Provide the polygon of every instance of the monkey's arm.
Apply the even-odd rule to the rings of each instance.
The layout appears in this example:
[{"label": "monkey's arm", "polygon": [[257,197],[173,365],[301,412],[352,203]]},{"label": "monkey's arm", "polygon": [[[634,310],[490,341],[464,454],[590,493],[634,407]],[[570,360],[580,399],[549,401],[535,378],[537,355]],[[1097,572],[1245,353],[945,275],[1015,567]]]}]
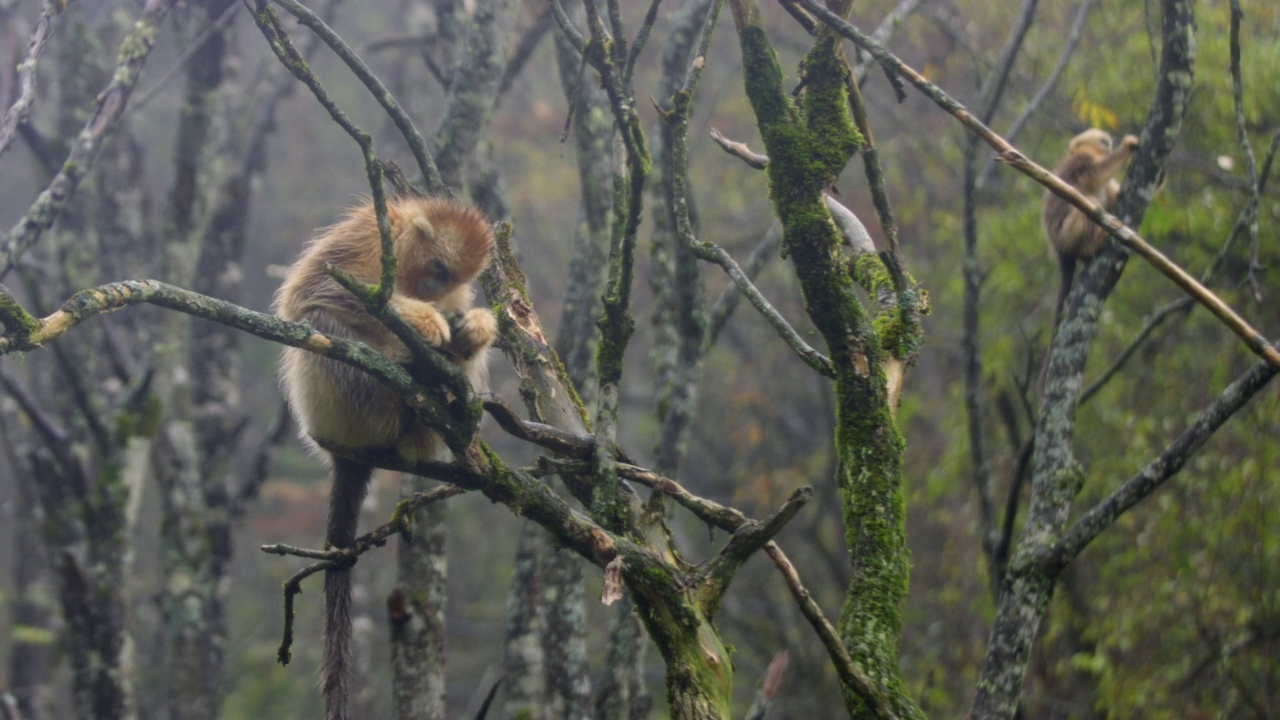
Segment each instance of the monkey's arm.
[{"label": "monkey's arm", "polygon": [[455,324],[451,347],[452,351],[463,360],[469,360],[485,350],[497,339],[498,333],[497,322],[491,310],[481,308],[468,310]]},{"label": "monkey's arm", "polygon": [[[389,299],[392,309],[420,332],[427,343],[433,347],[440,348],[449,346],[452,334],[448,321],[435,304],[405,295],[396,293]],[[410,360],[408,350],[397,338],[390,349],[385,350],[386,354],[400,362],[405,362]]]},{"label": "monkey's arm", "polygon": [[1069,167],[1070,172],[1063,171],[1062,177],[1068,182],[1079,187],[1085,194],[1096,195],[1107,186],[1119,172],[1138,144],[1137,136],[1127,135],[1113,152],[1103,158],[1098,159],[1082,154]]}]

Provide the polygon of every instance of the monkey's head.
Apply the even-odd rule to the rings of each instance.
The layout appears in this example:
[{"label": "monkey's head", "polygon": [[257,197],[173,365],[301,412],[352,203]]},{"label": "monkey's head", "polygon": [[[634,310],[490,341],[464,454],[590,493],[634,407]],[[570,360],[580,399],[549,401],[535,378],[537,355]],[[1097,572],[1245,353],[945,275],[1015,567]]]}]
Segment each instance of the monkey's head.
[{"label": "monkey's head", "polygon": [[487,267],[494,242],[489,223],[476,209],[439,198],[402,199],[388,206],[388,218],[392,227],[397,259],[396,286],[398,291],[428,301],[441,298],[462,285],[469,283]]},{"label": "monkey's head", "polygon": [[1109,132],[1096,128],[1092,128],[1077,135],[1070,141],[1068,155],[1084,154],[1097,158],[1104,157],[1112,153],[1113,139]]}]

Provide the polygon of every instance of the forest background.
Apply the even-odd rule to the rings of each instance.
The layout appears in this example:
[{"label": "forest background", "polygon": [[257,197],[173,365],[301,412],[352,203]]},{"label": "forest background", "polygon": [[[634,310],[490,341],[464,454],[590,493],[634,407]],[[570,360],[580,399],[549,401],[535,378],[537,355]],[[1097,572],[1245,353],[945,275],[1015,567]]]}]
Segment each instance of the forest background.
[{"label": "forest background", "polygon": [[[280,587],[302,564],[256,550],[261,545],[320,546],[328,493],[322,465],[293,440],[274,379],[280,345],[142,304],[83,324],[40,348],[0,359],[0,655],[7,706],[25,718],[85,717],[91,693],[121,687],[125,715],[141,717],[293,717],[318,715],[319,580],[298,597],[292,663],[276,662],[284,615]],[[307,239],[370,191],[359,148],[273,56],[246,7],[234,2],[88,2],[0,3],[0,108],[29,98],[28,119],[0,130],[0,224],[7,254],[42,191],[75,170],[76,149],[96,138],[103,146],[53,225],[23,254],[6,256],[4,284],[33,316],[47,317],[79,289],[150,277],[268,313],[281,274]],[[848,45],[911,278],[928,293],[922,347],[907,369],[895,422],[906,442],[901,471],[911,569],[898,658],[903,691],[925,715],[958,718],[969,708],[989,644],[1000,579],[1023,531],[1041,372],[1051,333],[1059,273],[1039,227],[1043,187],[1001,162],[950,114],[908,86],[901,101],[885,74]],[[1262,388],[1160,489],[1116,520],[1060,577],[1032,649],[1020,702],[1027,717],[1273,717],[1280,712],[1280,433],[1280,392]],[[545,3],[390,0],[373,3],[315,2],[315,9],[368,63],[431,141],[446,183],[508,221],[531,301],[590,409],[597,402],[591,339],[609,251],[610,164],[601,165],[613,121],[593,68],[582,69]],[[636,322],[620,388],[616,439],[634,463],[676,477],[688,491],[764,518],[807,485],[814,496],[777,536],[814,600],[835,618],[852,580],[837,473],[832,385],[786,345],[716,266],[683,258],[662,209],[662,163],[656,161],[640,228],[632,309]],[[637,715],[664,715],[663,663],[625,613],[598,603],[604,578],[508,509],[471,493],[431,506],[417,536],[446,549],[429,574],[445,611],[443,717],[470,717],[501,676],[491,717],[618,717],[603,699],[621,696]],[[1163,9],[1150,2],[1077,3],[875,2],[854,3],[849,22],[868,32],[884,23],[886,47],[1009,139],[1024,156],[1050,168],[1076,132],[1096,125],[1118,136],[1142,130],[1157,82]],[[1280,334],[1276,301],[1280,196],[1267,180],[1280,135],[1280,8],[1262,0],[1196,3],[1195,72],[1182,125],[1138,231],[1270,337]],[[1146,263],[1135,258],[1097,317],[1072,444],[1082,472],[1076,517],[1155,459],[1257,359],[1222,324]],[[784,261],[765,174],[724,150],[710,132],[766,152],[744,87],[740,43],[724,18],[707,50],[688,126],[688,198],[699,238],[726,249],[803,341],[822,349],[790,260]],[[733,579],[714,621],[734,660],[733,716],[837,717],[846,705],[833,663],[769,558],[757,552]],[[688,69],[707,2],[667,0],[633,70],[635,108],[655,158],[662,158],[663,117]],[[355,717],[391,716],[393,697],[387,602],[398,582],[394,547],[367,553],[356,567],[360,666]],[[412,179],[417,163],[390,118],[341,61],[290,19],[284,24],[339,107]],[[501,43],[491,109],[451,127],[440,125],[485,22]],[[802,94],[800,61],[815,41],[782,3],[760,5],[788,90]],[[861,162],[855,157],[833,185],[832,196],[860,218],[878,249],[887,242]],[[679,508],[668,508],[670,530],[692,564],[716,555],[726,535]],[[402,491],[398,474],[377,478],[361,527],[383,523]],[[515,468],[538,455],[487,420],[481,434]],[[491,392],[516,406],[523,392],[507,356],[494,353]],[[649,3],[621,3],[614,30],[642,28]],[[76,571],[118,593],[100,610],[98,589],[75,593]],[[777,687],[756,682],[784,649],[790,661]],[[29,38],[50,32],[33,75],[24,70]],[[107,628],[129,640],[108,651],[87,639]],[[113,96],[125,102],[110,127],[94,125]],[[137,20],[155,17],[157,30],[140,52]],[[92,483],[66,479],[68,465],[87,466]],[[98,95],[126,80],[133,92]]]}]

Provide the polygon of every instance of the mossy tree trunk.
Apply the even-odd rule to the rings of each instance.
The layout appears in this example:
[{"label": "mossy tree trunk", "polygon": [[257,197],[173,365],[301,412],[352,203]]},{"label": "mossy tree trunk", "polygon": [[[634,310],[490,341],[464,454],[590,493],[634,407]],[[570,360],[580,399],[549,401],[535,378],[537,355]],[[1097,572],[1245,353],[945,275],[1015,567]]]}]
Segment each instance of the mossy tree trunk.
[{"label": "mossy tree trunk", "polygon": [[[823,190],[832,184],[863,141],[852,120],[846,88],[850,72],[833,34],[821,28],[801,67],[803,95],[794,103],[783,86],[783,73],[762,26],[758,8],[751,0],[733,0],[731,4],[742,50],[744,80],[769,160],[767,168],[771,200],[783,227],[784,250],[794,263],[808,315],[826,342],[834,375],[836,482],[841,492],[846,540],[854,572],[839,625],[842,643],[900,717],[917,716],[918,710],[902,688],[897,666],[909,567],[905,535],[905,504],[901,487],[904,444],[893,420],[884,367],[883,330],[859,301],[848,264],[841,252],[841,238],[823,200]],[[868,717],[877,712],[852,688],[844,687],[847,707],[852,717]]]}]

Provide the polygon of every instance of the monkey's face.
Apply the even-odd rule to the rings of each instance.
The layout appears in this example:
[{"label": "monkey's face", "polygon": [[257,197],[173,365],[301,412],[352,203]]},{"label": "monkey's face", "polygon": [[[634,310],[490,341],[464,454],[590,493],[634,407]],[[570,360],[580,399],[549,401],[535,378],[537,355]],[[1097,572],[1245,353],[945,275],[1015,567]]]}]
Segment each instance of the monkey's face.
[{"label": "monkey's face", "polygon": [[1073,138],[1069,146],[1069,154],[1083,154],[1095,157],[1105,157],[1111,153],[1113,146],[1113,137],[1107,132],[1098,128],[1094,128],[1081,133]]},{"label": "monkey's face", "polygon": [[443,200],[424,200],[406,209],[399,219],[400,229],[397,245],[397,289],[427,301],[439,299],[470,282],[487,267],[493,243],[493,238],[487,221],[475,210]]},{"label": "monkey's face", "polygon": [[437,258],[431,261],[426,267],[414,286],[403,290],[416,297],[424,299],[433,299],[447,294],[455,288],[459,283],[450,267],[442,260]]}]

